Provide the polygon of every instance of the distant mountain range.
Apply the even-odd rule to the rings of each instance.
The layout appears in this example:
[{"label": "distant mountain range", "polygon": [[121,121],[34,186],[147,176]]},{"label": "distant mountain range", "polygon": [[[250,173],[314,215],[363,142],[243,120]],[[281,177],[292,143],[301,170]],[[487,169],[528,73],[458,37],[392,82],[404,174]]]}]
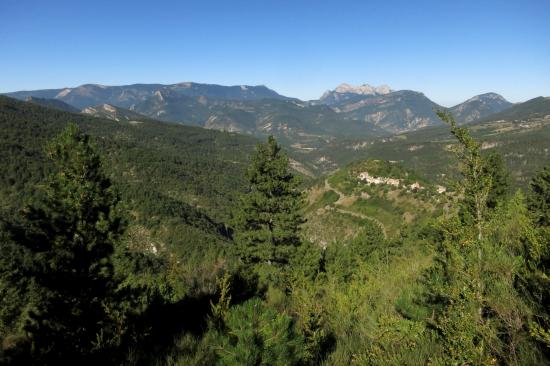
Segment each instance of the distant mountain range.
[{"label": "distant mountain range", "polygon": [[[449,176],[457,172],[455,155],[451,147],[456,143],[456,139],[450,134],[449,125],[440,125],[376,139],[339,139],[302,154],[296,154],[295,159],[302,160],[307,159],[313,162],[323,170],[329,172],[357,160],[368,158],[396,161],[401,162],[407,167],[434,181],[444,184]],[[481,142],[484,153],[495,151],[501,154],[511,173],[512,182],[516,186],[526,186],[535,172],[539,170],[550,161],[550,97],[538,97],[522,103],[515,104],[505,110],[468,124],[473,136]]]},{"label": "distant mountain range", "polygon": [[13,92],[6,95],[23,100],[30,98],[41,98],[43,104],[47,99],[63,102],[87,113],[105,118],[111,118],[103,106],[108,105],[110,109],[121,108],[146,117],[159,120],[259,136],[271,134],[290,142],[296,142],[303,136],[312,136],[325,139],[334,136],[380,136],[388,133],[380,127],[345,118],[326,105],[315,105],[292,98],[285,97],[264,86],[226,86],[191,83],[181,83],[172,85],[150,84],[139,84],[123,86],[107,86],[88,84],[73,88]]},{"label": "distant mountain range", "polygon": [[29,91],[21,91],[5,94],[17,99],[24,100],[29,97],[47,98],[60,100],[80,109],[90,106],[106,103],[129,109],[133,106],[150,98],[158,91],[166,93],[170,92],[189,97],[203,97],[215,99],[230,100],[288,99],[289,99],[264,86],[225,86],[210,84],[202,84],[190,82],[185,82],[170,85],[156,84],[138,84],[119,86],[107,86],[95,84],[86,84],[73,88],[52,89]]},{"label": "distant mountain range", "polygon": [[[146,126],[151,132],[158,123],[159,131],[168,126],[148,116],[138,113],[137,109],[159,116],[177,118],[178,113],[185,112],[194,125],[218,130],[247,131],[260,137],[273,133],[286,148],[293,167],[305,175],[318,176],[331,172],[355,160],[368,158],[401,161],[407,166],[436,181],[443,181],[443,174],[447,175],[453,171],[452,161],[453,157],[448,147],[454,143],[448,127],[442,124],[392,135],[375,124],[348,117],[352,113],[359,113],[363,107],[346,112],[336,111],[334,107],[312,102],[304,102],[294,99],[261,99],[250,101],[226,100],[184,96],[166,90],[155,94],[132,110],[105,103],[78,109],[56,99],[29,97],[26,104],[47,107],[53,119],[61,111],[72,112],[63,118],[78,120],[92,116],[102,120],[116,121],[115,125]],[[496,149],[502,154],[514,174],[514,180],[518,186],[526,184],[526,180],[550,158],[550,153],[547,147],[550,136],[550,97],[538,97],[523,103],[514,104],[503,110],[469,123],[470,128],[476,137],[482,140],[484,150]],[[506,104],[498,95],[488,94],[473,98],[452,108],[453,112],[463,120],[473,113],[480,116],[492,108],[500,109]],[[370,98],[385,98],[386,103],[393,101],[411,105],[409,97],[425,101],[423,94],[409,91],[391,91],[385,94],[370,95]],[[5,97],[6,103],[5,110],[8,115],[15,100]],[[399,118],[399,107],[390,112]],[[416,106],[416,113],[422,110]]]},{"label": "distant mountain range", "polygon": [[[52,89],[7,93],[8,96],[23,100],[30,98],[33,102],[60,109],[74,108],[85,113],[110,118],[109,109],[121,108],[119,112],[131,119],[130,112],[148,118],[183,124],[260,136],[271,134],[295,144],[302,142],[304,136],[325,139],[341,137],[374,137],[410,131],[441,124],[435,113],[439,109],[445,109],[419,92],[407,90],[393,90],[387,85],[375,87],[365,84],[358,86],[343,84],[324,93],[319,100],[305,101],[284,96],[262,85],[256,86],[241,85],[229,86],[186,82],[169,85],[157,84],[138,84],[119,86],[88,84],[73,88]],[[459,123],[470,123],[510,108],[512,104],[496,93],[487,93],[472,98],[450,109]]]},{"label": "distant mountain range", "polygon": [[[434,111],[445,108],[428,99],[423,93],[407,90],[394,91],[387,85],[376,87],[365,84],[357,87],[346,84],[341,84],[333,90],[325,92],[319,100],[313,102],[313,104],[326,104],[348,119],[359,120],[379,127],[392,133],[396,133],[416,130],[420,128],[442,124]],[[472,98],[449,109],[459,123],[469,123],[489,115],[509,108],[512,104],[496,93],[486,93]]]}]

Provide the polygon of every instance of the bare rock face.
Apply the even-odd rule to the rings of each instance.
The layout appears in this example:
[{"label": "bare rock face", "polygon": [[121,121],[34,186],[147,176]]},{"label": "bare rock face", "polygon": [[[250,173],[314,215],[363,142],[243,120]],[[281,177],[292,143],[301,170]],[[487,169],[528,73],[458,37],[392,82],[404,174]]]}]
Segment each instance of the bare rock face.
[{"label": "bare rock face", "polygon": [[380,87],[375,87],[365,84],[358,86],[353,86],[346,83],[342,83],[332,92],[341,93],[348,93],[364,95],[387,94],[391,92],[390,87],[386,85],[378,86]]},{"label": "bare rock face", "polygon": [[133,111],[118,107],[105,103],[95,106],[90,106],[85,108],[81,110],[81,113],[104,119],[108,119],[119,122],[121,121],[130,122],[128,121],[138,122],[148,120],[148,118]]},{"label": "bare rock face", "polygon": [[368,84],[364,84],[359,86],[354,86],[346,83],[342,83],[333,90],[329,90],[324,93],[319,100],[319,103],[329,105],[334,105],[351,100],[355,100],[359,96],[372,96],[389,94],[393,90],[387,85],[383,85],[376,87],[374,87]]}]

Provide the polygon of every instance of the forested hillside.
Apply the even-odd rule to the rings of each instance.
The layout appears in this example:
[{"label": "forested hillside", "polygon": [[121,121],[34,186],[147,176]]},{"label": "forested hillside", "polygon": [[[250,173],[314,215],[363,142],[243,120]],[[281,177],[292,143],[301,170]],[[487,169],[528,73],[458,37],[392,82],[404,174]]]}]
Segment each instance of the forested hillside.
[{"label": "forested hillside", "polygon": [[55,99],[40,98],[36,97],[29,96],[25,101],[33,103],[49,108],[57,109],[62,111],[74,113],[78,113],[79,111],[78,109],[62,101]]},{"label": "forested hillside", "polygon": [[0,366],[550,366],[550,0],[295,1],[221,0],[185,1],[78,0],[74,1],[0,0]]},{"label": "forested hillside", "polygon": [[[222,222],[228,218],[230,207],[243,183],[242,173],[256,141],[250,138],[196,128],[152,122],[117,122],[58,111],[0,96],[0,119],[2,130],[0,137],[2,174],[0,189],[0,206],[5,211],[12,211],[20,208],[35,191],[35,186],[52,169],[44,153],[44,145],[70,122],[77,123],[82,130],[94,137],[105,161],[106,173],[116,184],[136,225],[135,230],[144,236],[141,240],[156,242],[161,246],[166,245],[164,238],[169,238],[170,245],[181,247],[209,245],[226,237]],[[185,240],[179,239],[177,232],[185,232]]]},{"label": "forested hillside", "polygon": [[150,121],[114,121],[74,114],[0,97],[0,305],[0,363],[10,365],[102,364],[109,365],[540,365],[549,363],[550,323],[548,268],[550,257],[550,169],[537,170],[524,190],[516,192],[502,155],[487,152],[479,138],[487,125],[457,126],[451,114],[438,113],[447,128],[448,162],[456,168],[445,185],[395,160],[362,159],[313,182],[305,182],[291,167],[292,161],[273,137],[261,144],[246,136]]}]

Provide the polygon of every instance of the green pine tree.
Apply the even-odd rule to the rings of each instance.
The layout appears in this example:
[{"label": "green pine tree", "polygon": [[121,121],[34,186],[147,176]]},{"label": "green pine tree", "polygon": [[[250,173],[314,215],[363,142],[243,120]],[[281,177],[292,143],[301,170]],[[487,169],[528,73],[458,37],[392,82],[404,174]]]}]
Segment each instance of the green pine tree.
[{"label": "green pine tree", "polygon": [[538,238],[540,243],[539,247],[531,246],[527,247],[525,257],[529,260],[530,268],[527,278],[527,288],[529,294],[537,306],[537,321],[531,324],[531,332],[534,337],[548,348],[550,348],[550,232],[550,167],[545,167],[531,180],[527,200],[527,206],[533,220],[537,229]]},{"label": "green pine tree", "polygon": [[267,143],[258,145],[256,154],[253,158],[247,174],[249,185],[247,193],[241,196],[239,207],[234,216],[235,237],[239,250],[239,254],[243,262],[247,264],[269,263],[275,265],[286,265],[293,256],[296,249],[301,243],[299,235],[301,225],[304,221],[302,216],[303,198],[299,188],[299,180],[290,172],[288,159],[273,137],[269,137]]},{"label": "green pine tree", "polygon": [[530,184],[530,189],[528,197],[528,207],[535,217],[536,222],[539,226],[548,227],[550,226],[550,167],[544,167],[542,171],[537,174],[532,180]]},{"label": "green pine tree", "polygon": [[15,364],[15,359],[24,361],[29,350],[29,343],[22,328],[28,313],[36,302],[36,285],[31,276],[33,268],[32,257],[30,251],[14,242],[10,236],[9,223],[4,216],[0,221],[0,364]]},{"label": "green pine tree", "polygon": [[101,160],[88,136],[84,134],[74,124],[67,127],[47,148],[47,154],[53,161],[55,170],[39,188],[40,198],[24,210],[24,225],[14,226],[9,230],[12,241],[31,253],[32,269],[27,273],[36,285],[37,301],[24,327],[32,344],[31,353],[35,362],[42,364],[54,364],[61,361],[92,359],[106,341],[109,321],[105,306],[113,287],[113,271],[111,259],[115,244],[124,230],[124,224],[116,209],[119,200],[109,180],[102,171]]},{"label": "green pine tree", "polygon": [[256,297],[242,304],[231,308],[226,316],[225,325],[228,330],[226,334],[221,334],[216,350],[219,358],[218,364],[229,366],[243,366],[300,365],[303,357],[303,339],[295,330],[293,319],[285,313],[279,313],[263,304],[261,300]]},{"label": "green pine tree", "polygon": [[[437,331],[445,352],[438,364],[462,365],[467,364],[486,365],[501,364],[538,364],[542,356],[530,342],[526,333],[527,325],[531,316],[529,306],[516,287],[524,276],[526,268],[521,256],[539,246],[520,194],[504,200],[506,190],[502,189],[502,173],[498,172],[497,163],[481,156],[480,144],[471,137],[468,129],[457,127],[451,114],[439,113],[440,117],[451,126],[451,131],[459,142],[458,155],[461,169],[462,181],[456,184],[459,189],[459,214],[441,218],[437,225],[439,233],[436,240],[434,263],[427,272],[427,302],[432,308],[433,314],[431,323]],[[494,195],[494,208],[489,205],[492,191]]]},{"label": "green pine tree", "polygon": [[451,132],[458,142],[457,157],[460,164],[461,181],[456,184],[460,199],[458,215],[442,219],[437,225],[439,232],[434,263],[427,273],[428,302],[433,308],[435,317],[434,326],[440,335],[445,352],[444,364],[489,364],[493,356],[486,348],[491,334],[483,315],[485,303],[485,284],[482,278],[485,252],[484,247],[488,208],[487,203],[492,184],[492,178],[481,155],[481,144],[472,138],[467,127],[458,127],[451,113],[438,112],[438,117],[451,126]]},{"label": "green pine tree", "polygon": [[487,217],[487,204],[489,195],[493,185],[492,178],[487,169],[485,161],[481,154],[481,144],[471,137],[468,129],[464,127],[458,127],[454,118],[450,112],[437,111],[437,114],[439,118],[450,126],[452,135],[455,137],[459,145],[456,151],[457,157],[461,167],[461,171],[462,181],[456,185],[460,194],[462,194],[464,198],[461,205],[461,214],[462,218],[466,223],[474,225],[477,230],[478,241],[483,238],[483,224]]},{"label": "green pine tree", "polygon": [[491,153],[485,160],[485,170],[491,177],[491,186],[487,200],[487,207],[490,209],[495,209],[499,202],[500,202],[508,196],[509,192],[509,174],[504,165],[503,160],[501,155],[497,153]]}]

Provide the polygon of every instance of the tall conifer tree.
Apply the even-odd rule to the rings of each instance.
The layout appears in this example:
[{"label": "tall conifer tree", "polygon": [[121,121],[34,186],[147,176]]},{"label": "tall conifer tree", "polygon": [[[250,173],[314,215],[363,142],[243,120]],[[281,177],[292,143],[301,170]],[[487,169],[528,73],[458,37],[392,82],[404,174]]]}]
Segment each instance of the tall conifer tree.
[{"label": "tall conifer tree", "polygon": [[300,226],[304,221],[302,216],[303,198],[299,188],[299,179],[290,172],[288,159],[271,135],[266,144],[259,144],[247,173],[247,178],[249,183],[248,192],[241,197],[240,204],[235,215],[235,238],[238,245],[241,258],[246,264],[269,263],[277,265],[286,265],[294,253],[296,247],[301,243],[299,235]]},{"label": "tall conifer tree", "polygon": [[460,164],[462,180],[457,187],[459,191],[463,196],[461,204],[461,216],[464,222],[468,224],[472,224],[476,227],[478,240],[481,240],[483,236],[483,225],[487,217],[487,202],[493,186],[492,175],[487,168],[486,162],[481,153],[481,144],[472,138],[467,128],[458,126],[451,113],[439,111],[436,113],[441,120],[450,125],[451,132],[458,142],[458,147],[456,151],[458,160]]},{"label": "tall conifer tree", "polygon": [[[470,364],[532,364],[539,355],[535,352],[524,355],[518,349],[531,346],[525,330],[531,316],[528,305],[516,287],[525,273],[526,267],[518,259],[524,247],[531,249],[538,247],[537,239],[523,203],[523,198],[519,193],[511,199],[506,199],[506,174],[497,158],[491,157],[487,159],[481,156],[481,144],[473,139],[467,127],[457,127],[452,114],[440,112],[439,117],[449,124],[458,144],[457,154],[462,180],[456,184],[458,191],[459,215],[442,218],[437,225],[439,233],[436,240],[434,262],[427,272],[427,299],[433,310],[433,322],[445,351],[441,364],[459,365]],[[530,361],[520,361],[522,357]]]},{"label": "tall conifer tree", "polygon": [[495,209],[499,202],[501,202],[506,198],[509,193],[509,174],[504,165],[504,163],[501,155],[497,153],[491,153],[485,160],[485,170],[491,175],[491,186],[487,200],[487,207],[490,209]]},{"label": "tall conifer tree", "polygon": [[24,210],[25,225],[18,228],[12,227],[10,235],[13,241],[31,253],[33,265],[30,273],[39,293],[35,309],[30,314],[25,330],[30,336],[33,358],[37,363],[52,364],[62,361],[90,359],[107,336],[104,331],[108,326],[108,317],[105,311],[105,304],[113,287],[111,257],[115,245],[124,228],[123,222],[116,212],[116,207],[119,200],[109,180],[102,171],[100,158],[88,136],[82,133],[76,125],[70,125],[47,147],[47,154],[53,161],[55,170],[39,188],[41,198]]},{"label": "tall conifer tree", "polygon": [[550,227],[550,167],[545,167],[531,180],[528,198],[528,206],[530,211],[534,214],[536,222],[539,226],[546,227]]},{"label": "tall conifer tree", "polygon": [[550,167],[547,166],[535,175],[530,183],[527,199],[527,207],[536,226],[540,240],[540,248],[529,247],[525,256],[530,261],[531,267],[528,290],[538,307],[537,318],[537,322],[533,322],[531,329],[531,333],[548,348],[550,348]]}]

